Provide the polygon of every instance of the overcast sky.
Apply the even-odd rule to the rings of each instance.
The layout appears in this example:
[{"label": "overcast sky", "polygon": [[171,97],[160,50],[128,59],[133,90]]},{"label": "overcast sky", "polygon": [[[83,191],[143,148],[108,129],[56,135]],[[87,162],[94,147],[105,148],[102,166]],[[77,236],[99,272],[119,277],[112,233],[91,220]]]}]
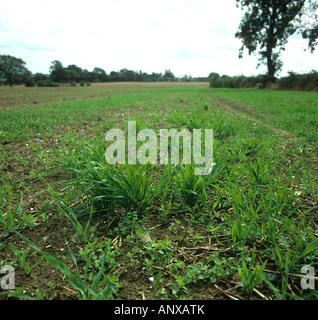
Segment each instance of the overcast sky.
[{"label": "overcast sky", "polygon": [[[148,73],[155,72],[163,72],[169,68],[177,76],[190,75],[195,76],[208,76],[210,72],[231,75],[243,74],[248,75],[258,74],[266,69],[256,69],[257,58],[246,53],[243,59],[237,59],[241,43],[234,35],[238,28],[243,12],[236,7],[235,0],[119,0],[22,0],[2,1],[0,8],[0,54],[7,54],[22,58],[33,73],[39,72],[48,73],[51,61],[58,60],[65,66],[75,64],[90,71],[95,67],[103,68],[107,73],[125,68],[136,71],[141,70]],[[318,49],[312,54],[303,50],[307,46],[307,42],[294,36],[289,42],[283,55],[284,67],[282,76],[288,71],[305,72],[318,68]]]}]

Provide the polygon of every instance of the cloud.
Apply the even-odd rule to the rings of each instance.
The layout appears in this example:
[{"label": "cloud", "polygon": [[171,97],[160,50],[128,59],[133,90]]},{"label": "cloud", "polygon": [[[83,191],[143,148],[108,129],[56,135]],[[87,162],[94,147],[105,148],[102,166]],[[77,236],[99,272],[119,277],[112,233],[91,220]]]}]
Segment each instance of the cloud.
[{"label": "cloud", "polygon": [[180,47],[171,51],[171,55],[176,57],[178,58],[197,59],[207,58],[211,55],[203,53],[202,52],[201,50],[196,50],[195,48],[187,47]]},{"label": "cloud", "polygon": [[[236,7],[236,0],[213,1],[209,0],[163,0],[159,1],[147,0],[93,0],[89,1],[77,0],[57,0],[53,1],[43,0],[12,0],[1,3],[0,20],[0,53],[10,54],[24,59],[33,72],[48,72],[51,60],[60,60],[64,65],[75,64],[90,71],[97,65],[108,72],[124,68],[149,72],[162,72],[169,68],[178,76],[186,74],[194,76],[205,76],[214,71],[224,74],[257,74],[261,70],[256,70],[257,60],[254,56],[244,55],[244,59],[238,60],[238,51],[241,45],[240,41],[234,37],[242,16],[242,11]],[[283,57],[287,69],[314,66],[317,54],[309,56],[295,49],[300,43],[291,40],[288,54]]]},{"label": "cloud", "polygon": [[13,48],[17,50],[48,51],[53,51],[54,49],[53,44],[47,38],[42,35],[29,34],[25,32],[18,31],[10,32],[11,33],[0,31],[0,49],[8,49]]}]

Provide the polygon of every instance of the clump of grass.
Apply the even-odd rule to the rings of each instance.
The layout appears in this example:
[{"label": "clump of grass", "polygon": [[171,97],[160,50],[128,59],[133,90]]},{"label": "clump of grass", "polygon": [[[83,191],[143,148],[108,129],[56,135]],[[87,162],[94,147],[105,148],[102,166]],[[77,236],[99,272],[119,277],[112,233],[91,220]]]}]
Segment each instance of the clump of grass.
[{"label": "clump of grass", "polygon": [[194,167],[190,165],[186,165],[181,167],[181,169],[178,175],[174,177],[176,189],[176,191],[180,199],[190,206],[194,206],[196,204],[200,202],[205,202],[206,198],[206,189],[205,182],[201,176],[197,176],[194,171]]},{"label": "clump of grass", "polygon": [[124,165],[122,165],[117,168],[105,165],[101,165],[93,168],[94,171],[91,171],[86,182],[91,194],[91,201],[99,207],[103,207],[105,206],[112,209],[117,206],[124,208],[126,212],[131,211],[135,211],[141,214],[145,212],[148,207],[153,196],[153,189],[151,185],[152,181],[152,175],[148,176],[146,173],[146,166],[141,166],[137,168],[127,164],[126,169]]},{"label": "clump of grass", "polygon": [[126,212],[131,211],[135,211],[141,214],[146,211],[154,194],[154,190],[152,184],[152,174],[148,174],[149,165],[138,165],[134,166],[130,165],[111,165],[106,162],[105,157],[105,145],[99,141],[94,143],[88,143],[75,145],[74,151],[70,154],[70,158],[64,157],[59,157],[59,161],[65,171],[71,173],[73,178],[69,185],[77,188],[82,197],[86,199],[85,204],[94,204],[94,212],[111,213],[117,208],[124,209]]},{"label": "clump of grass", "polygon": [[255,251],[254,250],[251,258],[250,259],[250,263],[248,267],[244,259],[242,261],[242,267],[238,266],[238,271],[241,281],[241,285],[245,294],[250,295],[253,293],[255,287],[261,283],[262,283],[264,279],[263,276],[263,272],[266,266],[267,262],[268,261],[265,262],[261,265],[258,264],[254,267],[253,267],[256,257]]}]

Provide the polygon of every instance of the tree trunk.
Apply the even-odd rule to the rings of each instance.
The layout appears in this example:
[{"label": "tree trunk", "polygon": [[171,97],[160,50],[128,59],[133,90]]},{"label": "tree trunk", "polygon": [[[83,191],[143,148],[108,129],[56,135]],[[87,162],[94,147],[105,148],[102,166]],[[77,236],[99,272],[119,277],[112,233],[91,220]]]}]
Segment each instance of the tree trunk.
[{"label": "tree trunk", "polygon": [[275,5],[272,10],[272,15],[271,13],[270,20],[268,33],[267,46],[266,54],[268,73],[269,81],[274,81],[275,79],[275,72],[276,74],[275,62],[273,56],[273,50],[276,46],[276,41],[274,33],[274,31],[276,23],[277,13],[277,9]]},{"label": "tree trunk", "polygon": [[269,81],[274,81],[275,79],[275,74],[276,72],[274,62],[272,58],[272,48],[270,48],[267,52],[267,63],[268,73]]}]

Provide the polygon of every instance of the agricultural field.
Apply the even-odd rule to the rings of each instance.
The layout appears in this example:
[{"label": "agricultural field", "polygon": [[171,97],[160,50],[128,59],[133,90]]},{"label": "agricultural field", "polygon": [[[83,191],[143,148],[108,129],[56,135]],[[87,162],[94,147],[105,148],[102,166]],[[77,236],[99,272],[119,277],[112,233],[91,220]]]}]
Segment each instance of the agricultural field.
[{"label": "agricultural field", "polygon": [[[10,265],[14,271],[15,289],[1,289],[0,299],[73,300],[107,299],[124,300],[282,300],[317,299],[317,277],[315,289],[304,287],[305,265],[318,270],[318,149],[318,93],[241,89],[210,89],[207,83],[116,83],[85,87],[27,88],[20,86],[0,88],[0,269]],[[105,135],[108,130],[116,128],[126,133],[128,121],[136,121],[137,130],[152,129],[159,133],[159,129],[214,129],[213,149],[215,165],[210,175],[198,176],[194,174],[194,165],[155,164],[111,165],[104,160],[107,147]],[[180,142],[180,155],[184,146]]]}]

